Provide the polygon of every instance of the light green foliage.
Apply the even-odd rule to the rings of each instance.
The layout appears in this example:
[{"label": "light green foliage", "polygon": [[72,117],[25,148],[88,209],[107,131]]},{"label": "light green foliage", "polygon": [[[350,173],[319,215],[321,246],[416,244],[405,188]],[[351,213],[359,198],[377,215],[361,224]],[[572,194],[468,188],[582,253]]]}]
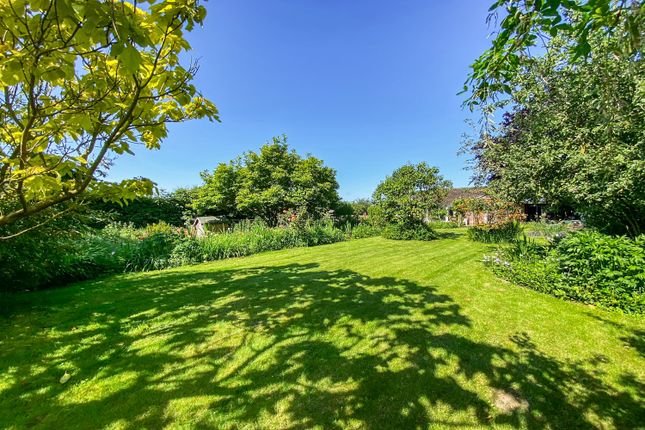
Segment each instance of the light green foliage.
[{"label": "light green foliage", "polygon": [[196,215],[193,205],[193,202],[197,199],[198,193],[198,187],[194,186],[195,187],[182,188],[178,188],[169,194],[169,198],[177,202],[183,209],[182,213],[182,217],[184,224],[188,223],[192,221]]},{"label": "light green foliage", "polygon": [[179,56],[190,49],[184,34],[203,22],[206,10],[196,0],[151,0],[143,7],[127,1],[74,0],[0,1],[0,202],[0,226],[12,224],[19,220],[85,194],[110,200],[129,200],[152,191],[152,181],[140,178],[113,183],[100,180],[116,156],[134,151],[134,144],[142,144],[148,149],[158,148],[167,134],[166,124],[196,118],[218,119],[216,107],[201,95],[191,83],[197,66],[182,67]]},{"label": "light green foliage", "polygon": [[[612,53],[620,59],[639,57],[642,53],[643,39],[645,32],[645,4],[640,0],[496,0],[491,6],[488,21],[496,24],[499,18],[499,27],[492,41],[492,46],[487,50],[472,64],[470,73],[463,90],[471,93],[465,104],[471,107],[494,108],[496,104],[488,105],[492,101],[500,101],[499,96],[511,94],[515,91],[514,78],[523,73],[523,68],[531,63],[531,49],[538,52],[550,38],[560,35],[573,40],[565,51],[568,61],[581,62],[592,56],[592,37],[612,35],[617,41],[612,47]],[[501,99],[502,104],[509,101]]]},{"label": "light green foliage", "polygon": [[439,208],[452,185],[450,181],[445,180],[439,173],[438,168],[429,166],[424,162],[417,164],[407,164],[399,168],[378,185],[373,195],[373,203],[380,209],[373,213],[375,218],[381,218],[387,223],[396,223],[403,224],[411,222],[422,221],[433,211]]},{"label": "light green foliage", "polygon": [[216,167],[212,174],[206,171],[199,173],[204,183],[202,186],[198,187],[192,205],[195,211],[199,215],[224,215],[234,218],[238,213],[236,202],[236,198],[238,190],[238,172],[241,168],[240,164],[240,160],[233,160],[229,164],[221,163]]},{"label": "light green foliage", "polygon": [[[460,238],[418,243],[370,238],[317,247],[293,249],[157,272],[122,275],[57,289],[2,298],[0,365],[0,427],[33,429],[96,428],[338,429],[494,428],[505,429],[631,429],[641,427],[645,384],[643,346],[644,320],[567,302],[500,281],[480,263],[486,246]],[[63,385],[59,381],[66,371],[70,379]]]},{"label": "light green foliage", "polygon": [[614,39],[595,37],[591,39],[593,58],[589,61],[573,64],[568,61],[565,49],[571,42],[554,38],[547,54],[542,58],[533,60],[513,82],[517,90],[512,94],[513,109],[495,129],[483,132],[478,139],[466,143],[466,148],[475,158],[477,179],[488,184],[503,197],[512,201],[545,202],[555,207],[570,207],[582,215],[587,223],[612,233],[637,235],[645,229],[645,91],[645,71],[642,59],[626,60],[615,56],[611,48]]},{"label": "light green foliage", "polygon": [[315,218],[320,218],[339,203],[338,186],[333,169],[324,166],[323,161],[312,156],[304,158],[288,147],[286,136],[281,136],[262,146],[259,153],[251,151],[227,164],[220,164],[212,173],[202,172],[204,184],[198,191],[198,197],[194,203],[196,210],[202,214],[226,215],[236,218],[252,218],[259,217],[272,226],[277,224],[279,215],[288,210],[293,210],[303,212]]}]

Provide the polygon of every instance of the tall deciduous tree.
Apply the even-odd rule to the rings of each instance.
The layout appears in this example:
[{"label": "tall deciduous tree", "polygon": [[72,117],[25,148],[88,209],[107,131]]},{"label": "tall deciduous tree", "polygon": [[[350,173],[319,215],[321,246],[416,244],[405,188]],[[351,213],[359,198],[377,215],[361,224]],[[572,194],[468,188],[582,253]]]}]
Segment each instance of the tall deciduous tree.
[{"label": "tall deciduous tree", "polygon": [[501,195],[513,201],[543,201],[555,206],[570,206],[583,215],[588,223],[612,233],[636,235],[645,230],[645,66],[641,57],[628,61],[614,54],[616,38],[600,35],[589,38],[593,55],[585,62],[571,62],[566,49],[577,41],[555,39],[544,56],[526,65],[512,83],[516,89],[511,98],[513,108],[493,132],[483,132],[478,138],[466,143],[466,148],[474,157],[477,180],[489,185]]},{"label": "tall deciduous tree", "polygon": [[373,201],[379,215],[385,222],[401,224],[416,223],[424,220],[432,211],[440,208],[441,203],[445,198],[452,185],[450,181],[444,179],[439,173],[438,168],[429,166],[424,162],[417,164],[407,164],[399,168],[378,185],[373,195]]},{"label": "tall deciduous tree", "polygon": [[270,225],[275,225],[280,214],[287,210],[297,210],[306,212],[310,216],[319,217],[337,205],[339,201],[338,188],[334,170],[324,165],[323,161],[311,156],[304,158],[288,148],[286,136],[272,138],[272,142],[264,145],[259,152],[247,152],[241,157],[227,164],[221,163],[212,173],[202,172],[204,184],[199,190],[195,205],[197,211],[203,213],[228,215],[234,217],[260,217]]},{"label": "tall deciduous tree", "polygon": [[191,83],[197,69],[194,63],[186,68],[181,65],[179,55],[191,48],[183,35],[205,19],[206,9],[195,0],[148,0],[144,8],[135,2],[99,0],[2,0],[0,4],[0,182],[0,228],[86,194],[112,200],[133,198],[151,191],[153,182],[142,178],[113,183],[102,180],[115,156],[133,152],[133,145],[142,144],[150,150],[158,147],[167,134],[166,124],[196,118],[218,119],[216,107],[201,95]]}]

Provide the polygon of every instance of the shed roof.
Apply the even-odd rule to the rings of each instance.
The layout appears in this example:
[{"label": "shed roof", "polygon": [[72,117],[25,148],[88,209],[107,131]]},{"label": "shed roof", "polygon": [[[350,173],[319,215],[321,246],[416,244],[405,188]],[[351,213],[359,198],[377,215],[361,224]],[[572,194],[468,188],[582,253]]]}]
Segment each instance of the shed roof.
[{"label": "shed roof", "polygon": [[194,221],[198,221],[202,224],[218,223],[222,223],[227,221],[226,217],[222,216],[204,216],[200,217],[196,217]]}]

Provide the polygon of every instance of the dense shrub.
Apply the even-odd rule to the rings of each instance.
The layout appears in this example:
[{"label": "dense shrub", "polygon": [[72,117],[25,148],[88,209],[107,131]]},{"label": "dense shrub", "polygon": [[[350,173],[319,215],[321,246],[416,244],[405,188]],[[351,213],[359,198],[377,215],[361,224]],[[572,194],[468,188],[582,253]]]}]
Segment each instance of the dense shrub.
[{"label": "dense shrub", "polygon": [[14,225],[0,228],[0,264],[0,291],[9,291],[31,289],[38,285],[54,283],[59,279],[63,282],[68,282],[69,275],[67,270],[69,255],[74,254],[79,247],[77,242],[91,230],[85,225],[88,220],[92,221],[96,219],[96,212],[84,210],[73,210],[68,206],[63,210],[67,213],[53,209],[18,222]]},{"label": "dense shrub", "polygon": [[68,282],[64,268],[68,265],[66,261],[69,255],[73,254],[77,248],[73,238],[66,236],[58,236],[50,234],[37,235],[33,234],[27,234],[10,240],[0,241],[0,291],[10,291],[31,289],[44,284],[53,284],[59,278],[63,282]]},{"label": "dense shrub", "polygon": [[426,224],[420,221],[418,222],[413,222],[394,224],[390,224],[385,227],[382,232],[382,236],[387,239],[402,240],[421,240],[426,241],[435,239],[438,237],[434,230]]},{"label": "dense shrub", "polygon": [[603,306],[623,308],[628,311],[645,310],[645,234],[633,240],[623,237],[615,237],[593,232],[582,232],[578,234],[569,235],[559,242],[556,248],[562,275],[562,283],[567,286],[567,294],[588,303],[597,303]]},{"label": "dense shrub", "polygon": [[511,242],[517,238],[521,232],[521,227],[519,223],[514,221],[498,224],[474,226],[468,229],[467,234],[468,238],[474,241],[489,243]]},{"label": "dense shrub", "polygon": [[4,242],[0,248],[0,290],[6,291],[29,290],[59,285],[109,274],[124,272],[159,269],[170,266],[169,258],[174,247],[181,237],[178,230],[163,224],[152,226],[145,229],[136,229],[130,224],[112,224],[101,230],[88,230],[74,234],[61,232],[57,235],[40,234],[28,235]]},{"label": "dense shrub", "polygon": [[526,239],[500,249],[495,257],[487,257],[486,262],[492,265],[496,273],[518,284],[556,296],[613,309],[619,309],[631,313],[645,313],[645,236],[641,235],[635,239],[610,236],[591,231],[582,231],[569,234],[563,238],[552,243],[540,245]]},{"label": "dense shrub", "polygon": [[382,232],[383,228],[371,224],[366,222],[362,222],[352,228],[349,232],[350,237],[353,239],[357,239],[373,237],[380,236]]},{"label": "dense shrub", "polygon": [[235,227],[232,232],[211,235],[201,238],[190,237],[186,231],[162,223],[149,226],[143,229],[137,229],[131,224],[112,224],[100,230],[92,230],[74,235],[35,235],[22,237],[18,240],[2,243],[0,254],[0,291],[30,290],[65,284],[109,274],[160,269],[186,264],[248,255],[265,251],[327,244],[345,240],[347,235],[328,221],[271,229],[261,222],[246,222]]}]

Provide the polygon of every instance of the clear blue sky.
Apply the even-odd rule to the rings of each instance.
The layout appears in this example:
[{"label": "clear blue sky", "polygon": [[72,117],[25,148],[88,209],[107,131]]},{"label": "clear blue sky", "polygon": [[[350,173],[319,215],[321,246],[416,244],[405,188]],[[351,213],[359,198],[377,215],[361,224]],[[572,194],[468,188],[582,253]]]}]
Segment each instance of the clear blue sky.
[{"label": "clear blue sky", "polygon": [[383,178],[404,163],[425,161],[440,168],[441,172],[457,186],[468,185],[469,172],[464,170],[464,158],[456,156],[462,133],[469,130],[464,121],[470,114],[460,108],[464,96],[457,96],[467,75],[469,64],[487,47],[489,30],[485,22],[488,0],[399,0],[395,1],[339,0],[212,0],[207,2],[208,14],[204,27],[189,34],[188,38],[194,48],[190,55],[201,63],[195,85],[219,108],[222,122],[195,121],[171,126],[169,136],[159,151],[137,148],[135,157],[125,156],[117,161],[110,174],[110,180],[138,176],[149,177],[165,190],[200,184],[199,172],[228,161],[244,151],[257,149],[274,135],[287,134],[290,145],[302,154],[310,153],[336,169],[342,198],[368,197]]}]

